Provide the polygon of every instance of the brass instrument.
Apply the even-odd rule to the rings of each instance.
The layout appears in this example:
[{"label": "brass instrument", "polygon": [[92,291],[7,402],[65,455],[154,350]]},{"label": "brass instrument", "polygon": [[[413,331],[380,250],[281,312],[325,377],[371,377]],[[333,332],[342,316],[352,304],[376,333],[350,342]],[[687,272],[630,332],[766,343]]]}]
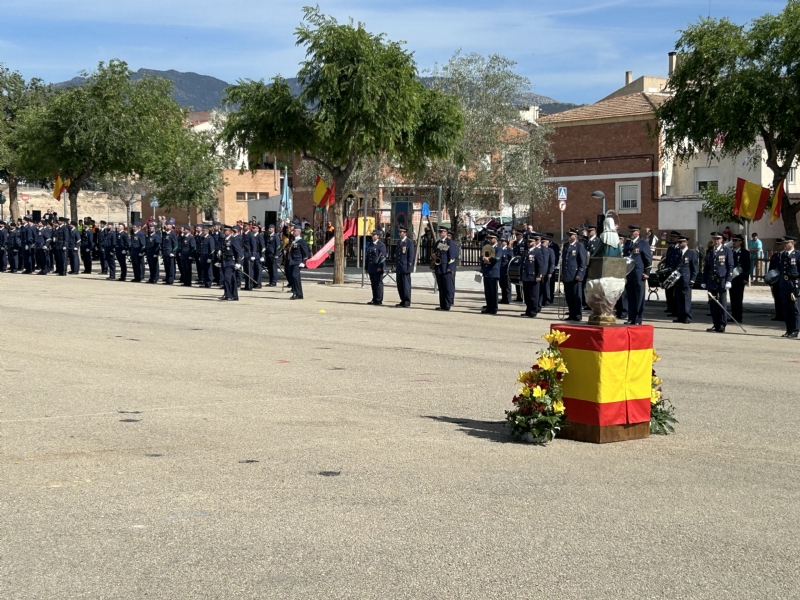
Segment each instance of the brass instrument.
[{"label": "brass instrument", "polygon": [[432,253],[431,258],[430,265],[430,269],[433,270],[438,266],[442,265],[441,253],[437,251]]},{"label": "brass instrument", "polygon": [[487,258],[489,259],[494,258],[496,254],[494,246],[488,244],[483,246],[481,253],[483,258]]}]

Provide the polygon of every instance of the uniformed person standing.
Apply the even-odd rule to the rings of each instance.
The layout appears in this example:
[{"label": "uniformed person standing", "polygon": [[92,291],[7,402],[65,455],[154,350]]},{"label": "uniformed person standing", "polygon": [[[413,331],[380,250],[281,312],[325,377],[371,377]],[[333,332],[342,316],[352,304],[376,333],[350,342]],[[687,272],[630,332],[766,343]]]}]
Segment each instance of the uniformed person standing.
[{"label": "uniformed person standing", "polygon": [[107,274],[107,261],[105,253],[105,239],[108,232],[107,229],[107,222],[101,219],[95,238],[101,270],[100,274]]},{"label": "uniformed person standing", "polygon": [[216,221],[212,223],[211,234],[210,234],[214,241],[215,251],[215,255],[212,264],[212,284],[218,286],[222,286],[222,270],[221,266],[222,248],[225,235],[222,230],[222,224]]},{"label": "uniformed person standing", "polygon": [[259,289],[262,289],[263,274],[263,270],[265,262],[265,255],[266,241],[262,226],[258,225],[256,227],[257,230],[255,234],[256,250],[256,259],[253,263],[253,270],[254,286]]},{"label": "uniformed person standing", "polygon": [[492,256],[482,256],[481,272],[483,276],[484,292],[486,305],[481,310],[481,314],[497,314],[498,310],[498,285],[500,278],[500,260],[498,256],[500,249],[497,238],[497,232],[491,231],[487,234],[488,244],[484,244],[484,248],[488,245],[492,250]]},{"label": "uniformed person standing", "polygon": [[116,258],[120,267],[120,274],[119,281],[126,281],[127,277],[127,261],[131,246],[131,242],[130,237],[126,230],[127,228],[124,223],[118,223],[117,228],[115,251]]},{"label": "uniformed person standing", "polygon": [[0,220],[0,273],[5,272],[8,266],[7,256],[8,230],[6,227],[5,221]]},{"label": "uniformed person standing", "polygon": [[114,223],[107,223],[107,226],[104,237],[104,248],[102,249],[105,257],[108,275],[107,280],[116,280],[116,267],[115,254],[117,242],[117,233],[114,229]]},{"label": "uniformed person standing", "polygon": [[201,233],[198,245],[199,261],[199,273],[200,285],[206,288],[212,287],[213,276],[212,271],[213,260],[216,253],[216,246],[214,237],[210,234],[208,225],[201,225]]},{"label": "uniformed person standing", "polygon": [[[780,277],[770,287],[775,310],[775,316],[770,320],[775,321],[784,321],[780,291]],[[767,271],[774,270],[780,272],[780,259],[782,255],[783,243],[783,239],[775,239],[775,249],[770,257]]]},{"label": "uniformed person standing", "polygon": [[400,301],[395,307],[409,308],[411,304],[411,273],[413,272],[416,259],[414,243],[407,235],[407,228],[398,225],[399,239],[396,248],[396,265],[395,270],[396,274],[397,288]]},{"label": "uniformed person standing", "polygon": [[455,244],[447,235],[447,229],[444,227],[439,227],[439,239],[433,248],[434,253],[438,253],[439,263],[435,266],[434,273],[436,278],[438,289],[440,305],[436,310],[450,311],[451,306],[450,300],[453,296],[450,289],[454,285],[454,281],[451,275],[453,266],[457,257],[457,248]]},{"label": "uniformed person standing", "polygon": [[[549,232],[546,234],[549,241],[549,246],[553,254],[553,261],[554,269],[558,267],[560,259],[560,247],[554,238],[554,233]],[[554,302],[556,285],[558,277],[556,275],[554,270],[549,283],[548,304],[552,304]]]},{"label": "uniformed person standing", "polygon": [[367,303],[373,305],[381,305],[383,300],[383,279],[385,263],[387,254],[385,245],[381,239],[382,231],[375,229],[372,233],[372,242],[367,251],[365,265],[370,281],[372,295],[372,299]]},{"label": "uniformed person standing", "polygon": [[539,242],[541,238],[540,234],[532,231],[527,239],[528,243],[528,249],[521,267],[520,278],[523,288],[523,296],[526,306],[526,311],[521,316],[535,318],[541,310],[540,301],[540,288],[546,272],[547,266],[546,260],[549,261],[549,254],[547,258]]},{"label": "uniformed person standing", "polygon": [[503,236],[500,240],[499,254],[498,258],[500,265],[500,278],[499,280],[501,297],[498,304],[510,304],[511,284],[508,274],[508,269],[510,262],[513,257],[513,252],[508,243],[507,237]]},{"label": "uniformed person standing", "polygon": [[[585,230],[585,237],[582,242],[587,252],[587,268],[592,256],[599,245],[600,241],[596,234],[596,227],[590,225]],[[584,276],[582,284],[582,308],[589,309],[585,299],[585,289],[587,282],[586,278]]]},{"label": "uniformed person standing", "polygon": [[678,266],[674,267],[680,272],[680,278],[671,289],[675,289],[675,306],[677,317],[673,322],[688,324],[692,322],[692,311],[691,306],[693,286],[696,280],[699,266],[697,253],[693,250],[688,248],[688,240],[687,236],[677,235],[676,262]]},{"label": "uniformed person standing", "polygon": [[745,245],[743,236],[739,234],[733,235],[733,266],[736,276],[732,277],[730,294],[731,314],[739,323],[743,322],[743,303],[744,291],[748,281],[751,270],[750,254]]},{"label": "uniformed person standing", "polygon": [[287,255],[287,276],[292,292],[291,300],[303,299],[301,269],[305,267],[305,261],[310,257],[310,251],[305,241],[302,237],[299,224],[294,224],[292,231],[292,239],[289,245]]},{"label": "uniformed person standing", "polygon": [[176,271],[176,253],[179,247],[177,236],[173,230],[173,224],[167,223],[161,237],[161,253],[165,271],[165,277],[163,283],[170,286],[174,283]]},{"label": "uniformed person standing", "polygon": [[[44,227],[42,222],[38,222],[34,235],[34,253],[35,266],[40,269],[38,275],[46,275],[49,273],[47,252],[49,252],[49,230]],[[47,229],[48,234],[44,233]]]},{"label": "uniformed person standing", "polygon": [[587,261],[586,248],[578,240],[578,229],[572,228],[569,232],[568,242],[562,250],[561,277],[564,284],[564,291],[568,314],[565,320],[580,322],[582,318],[582,282],[585,276]]},{"label": "uniformed person standing", "polygon": [[274,288],[277,284],[276,279],[277,268],[277,264],[276,260],[280,253],[281,245],[280,235],[275,230],[275,225],[271,224],[268,228],[268,234],[266,239],[265,256],[265,262],[269,277],[269,286]]},{"label": "uniformed person standing", "polygon": [[546,306],[550,304],[549,298],[550,288],[550,284],[555,268],[555,254],[549,247],[549,241],[543,233],[539,242],[545,265],[545,270],[543,271],[542,278],[539,288],[539,308],[540,312]]},{"label": "uniformed person standing", "polygon": [[[512,251],[512,257],[519,257],[522,259],[527,252],[527,244],[521,230],[515,230],[515,239],[511,245]],[[515,302],[523,302],[522,287],[520,283],[516,283],[515,286]]]},{"label": "uniformed person standing", "polygon": [[645,289],[646,281],[649,277],[652,263],[652,256],[649,243],[640,237],[640,227],[636,225],[629,225],[630,237],[623,248],[623,256],[633,259],[634,268],[627,274],[625,287],[627,298],[628,319],[627,324],[638,325],[642,324],[645,299]]},{"label": "uniformed person standing", "polygon": [[34,241],[35,233],[35,229],[30,216],[26,215],[23,218],[23,224],[20,229],[22,264],[24,274],[32,274],[33,270],[35,247]]},{"label": "uniformed person standing", "polygon": [[21,245],[21,236],[16,224],[13,220],[8,222],[8,228],[9,232],[6,244],[9,266],[9,271],[12,273],[17,273],[20,268],[20,257],[19,253]]},{"label": "uniformed person standing", "polygon": [[81,237],[75,221],[71,221],[68,228],[69,232],[68,247],[68,253],[70,265],[70,274],[78,274],[80,269],[80,251]]},{"label": "uniformed person standing", "polygon": [[733,266],[733,257],[731,249],[724,246],[722,234],[714,231],[711,235],[714,245],[707,250],[704,266],[704,282],[701,286],[715,297],[717,302],[709,299],[709,302],[713,324],[707,331],[712,332],[724,333],[727,323],[727,315],[724,308],[727,304],[727,290],[731,289],[731,281]]},{"label": "uniformed person standing", "polygon": [[242,272],[244,280],[245,290],[253,290],[253,273],[254,267],[256,260],[256,251],[257,249],[256,240],[250,224],[244,223],[241,237],[242,245],[244,254]]},{"label": "uniformed person standing", "polygon": [[58,217],[60,224],[55,232],[53,245],[57,274],[63,276],[67,276],[68,250],[68,245],[70,236],[67,224],[67,219],[63,217]]},{"label": "uniformed person standing", "polygon": [[181,265],[180,276],[180,283],[184,286],[191,287],[192,281],[192,267],[193,257],[196,250],[196,241],[194,237],[191,233],[191,228],[187,225],[182,226],[182,236],[179,245],[180,261]]},{"label": "uniformed person standing", "polygon": [[[680,253],[678,240],[680,233],[674,230],[669,233],[669,244],[666,250],[663,262],[664,266],[668,268],[670,274],[680,266]],[[674,286],[665,289],[667,307],[665,311],[669,316],[676,316],[679,314],[677,306],[676,295],[677,291]]]},{"label": "uniformed person standing", "polygon": [[147,230],[145,250],[148,265],[149,277],[147,283],[152,284],[157,284],[159,277],[159,255],[161,251],[162,241],[161,233],[157,230],[155,222],[149,221],[147,226]]},{"label": "uniformed person standing", "polygon": [[224,293],[220,300],[227,301],[238,301],[238,284],[235,276],[235,272],[241,269],[243,256],[240,238],[234,235],[234,228],[226,225],[220,251]]},{"label": "uniformed person standing", "polygon": [[781,254],[780,265],[780,277],[779,281],[783,313],[786,325],[786,333],[781,337],[798,338],[800,330],[800,310],[798,306],[798,298],[800,298],[800,253],[794,248],[798,238],[792,236],[783,236],[783,250]]},{"label": "uniformed person standing", "polygon": [[447,235],[451,245],[452,260],[450,266],[450,271],[449,276],[451,280],[450,286],[448,290],[449,294],[448,299],[448,304],[453,307],[454,303],[454,299],[457,269],[459,264],[459,258],[460,248],[454,238],[453,229],[447,229]]},{"label": "uniformed person standing", "polygon": [[147,243],[145,234],[141,227],[140,221],[133,224],[133,234],[131,238],[130,254],[133,273],[133,282],[141,282],[144,277],[144,258]]}]

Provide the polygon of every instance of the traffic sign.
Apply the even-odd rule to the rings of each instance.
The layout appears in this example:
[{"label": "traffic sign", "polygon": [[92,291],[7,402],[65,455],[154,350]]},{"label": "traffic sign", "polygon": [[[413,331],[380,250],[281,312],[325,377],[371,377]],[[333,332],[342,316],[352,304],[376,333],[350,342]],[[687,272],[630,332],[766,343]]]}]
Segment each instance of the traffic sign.
[{"label": "traffic sign", "polygon": [[29,195],[27,194],[21,194],[21,198],[23,201],[23,202],[27,203],[29,199]]},{"label": "traffic sign", "polygon": [[155,199],[150,202],[150,206],[154,208],[156,208],[159,206],[159,202]]},{"label": "traffic sign", "polygon": [[422,206],[421,212],[421,216],[430,216],[430,209],[428,203],[423,203]]},{"label": "traffic sign", "polygon": [[562,200],[560,200],[559,203],[559,209],[562,213],[565,212],[566,208],[566,201]]},{"label": "traffic sign", "polygon": [[566,201],[567,199],[567,187],[563,186],[559,187],[558,188],[558,200],[561,201]]}]

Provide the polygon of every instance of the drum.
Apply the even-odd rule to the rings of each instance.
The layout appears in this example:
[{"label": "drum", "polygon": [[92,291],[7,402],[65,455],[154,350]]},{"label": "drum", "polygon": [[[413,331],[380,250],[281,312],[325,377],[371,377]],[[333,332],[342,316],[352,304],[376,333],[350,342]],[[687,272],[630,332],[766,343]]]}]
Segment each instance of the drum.
[{"label": "drum", "polygon": [[520,276],[522,264],[522,257],[518,256],[514,256],[509,263],[508,270],[508,276],[510,281],[515,285],[520,283]]},{"label": "drum", "polygon": [[679,270],[675,270],[667,276],[662,286],[664,289],[668,289],[675,285],[681,277]]},{"label": "drum", "polygon": [[776,268],[768,271],[764,278],[765,283],[770,286],[775,284],[779,280],[780,276],[780,272]]}]

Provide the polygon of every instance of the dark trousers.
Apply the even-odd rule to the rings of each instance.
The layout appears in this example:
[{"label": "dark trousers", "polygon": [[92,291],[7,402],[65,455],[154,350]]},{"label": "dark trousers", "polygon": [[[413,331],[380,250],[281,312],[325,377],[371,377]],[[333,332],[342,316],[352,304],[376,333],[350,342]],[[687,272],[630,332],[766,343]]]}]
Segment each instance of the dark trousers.
[{"label": "dark trousers", "polygon": [[116,279],[116,266],[114,254],[114,250],[106,250],[105,253],[107,272],[110,279]]},{"label": "dark trousers", "polygon": [[550,278],[548,287],[549,287],[548,295],[548,299],[549,303],[553,303],[555,297],[556,279],[555,274]]},{"label": "dark trousers", "polygon": [[160,268],[159,265],[158,255],[156,254],[147,257],[148,268],[149,272],[149,282],[154,283],[158,282]]},{"label": "dark trousers", "polygon": [[81,256],[84,267],[84,273],[92,273],[92,256],[91,249],[85,248],[81,250]]},{"label": "dark trousers", "polygon": [[490,313],[496,313],[498,310],[498,288],[499,278],[491,277],[487,277],[483,277],[484,290],[486,305],[486,311]]},{"label": "dark trousers", "polygon": [[439,296],[440,308],[448,311],[451,306],[448,301],[449,297],[450,275],[445,273],[446,274],[435,274]]},{"label": "dark trousers", "polygon": [[627,297],[628,321],[634,324],[642,324],[645,296],[645,281],[641,279],[641,275],[632,274],[626,281],[625,292]]},{"label": "dark trousers", "polygon": [[212,283],[212,271],[211,256],[205,254],[200,256],[197,264],[198,270],[198,277],[201,285],[205,287],[210,287]]},{"label": "dark trousers", "polygon": [[741,323],[743,315],[743,300],[746,276],[742,276],[732,280],[730,295],[731,313],[732,317]]},{"label": "dark trousers", "polygon": [[213,282],[216,286],[220,284],[221,272],[221,268],[215,264],[212,264],[212,270]]},{"label": "dark trousers", "polygon": [[397,288],[400,301],[404,306],[410,306],[411,300],[411,277],[410,273],[396,273]]},{"label": "dark trousers", "polygon": [[676,297],[676,286],[673,287],[666,289],[665,292],[667,307],[667,313],[672,314],[678,314],[678,303]]},{"label": "dark trousers", "polygon": [[99,247],[98,250],[99,257],[101,269],[101,274],[107,274],[107,262],[108,264],[105,248],[103,247]]},{"label": "dark trousers", "polygon": [[771,286],[771,291],[774,303],[775,311],[777,320],[784,320],[782,303],[779,285],[777,284]]},{"label": "dark trousers", "polygon": [[165,277],[164,282],[168,284],[173,284],[175,279],[176,268],[176,264],[175,257],[171,257],[167,254],[168,255],[162,255],[163,260],[165,269]]},{"label": "dark trousers", "polygon": [[45,248],[36,248],[36,261],[39,266],[40,270],[40,274],[45,274],[49,273],[48,264],[47,257],[46,259],[47,249]]},{"label": "dark trousers", "polygon": [[375,273],[369,273],[369,277],[372,291],[372,301],[375,303],[382,303],[383,301],[384,288],[383,283],[383,271]]},{"label": "dark trousers", "polygon": [[578,281],[564,282],[564,292],[568,313],[568,318],[580,321],[582,318],[582,282]]},{"label": "dark trousers", "polygon": [[287,276],[293,294],[299,298],[303,298],[302,282],[299,265],[291,265],[287,267]]},{"label": "dark trousers", "polygon": [[7,256],[7,252],[4,248],[0,247],[0,272],[5,272],[8,266]]},{"label": "dark trousers", "polygon": [[15,272],[19,270],[19,253],[18,249],[13,249],[8,252],[9,271]]},{"label": "dark trousers", "polygon": [[192,272],[192,259],[190,255],[186,254],[182,254],[180,257],[181,271],[180,276],[181,274],[180,280],[181,284],[185,286],[191,286]]},{"label": "dark trousers", "polygon": [[70,272],[75,274],[79,273],[80,267],[79,248],[74,248],[69,251],[70,265]]},{"label": "dark trousers", "polygon": [[539,300],[539,310],[548,305],[548,295],[550,286],[549,285],[549,281],[545,276],[539,286],[539,292],[538,296]]},{"label": "dark trousers", "polygon": [[125,281],[127,277],[127,254],[123,254],[124,251],[120,250],[116,250],[116,257],[120,267],[120,281]]},{"label": "dark trousers", "polygon": [[269,277],[269,285],[272,285],[276,284],[276,277],[277,265],[274,256],[267,256],[265,260],[266,265]]},{"label": "dark trousers", "polygon": [[143,260],[141,252],[138,250],[131,250],[131,259],[133,275],[133,281],[137,282],[142,281],[143,277],[144,277]]},{"label": "dark trousers", "polygon": [[525,315],[536,316],[540,311],[539,296],[540,298],[540,282],[532,281],[522,281],[523,293],[523,297],[526,307]]},{"label": "dark trousers", "polygon": [[223,265],[223,280],[224,296],[225,298],[238,300],[238,287],[236,284],[236,278],[235,274],[234,261],[226,261]]},{"label": "dark trousers", "polygon": [[[781,289],[780,293],[782,304],[782,310],[786,327],[786,332],[789,333],[800,331],[800,310],[798,309],[797,292],[792,289]],[[791,295],[794,294],[796,298],[793,301]]]},{"label": "dark trousers", "polygon": [[252,290],[253,286],[251,271],[252,273],[252,263],[251,256],[245,253],[244,259],[242,265],[242,280],[244,278],[245,290]]},{"label": "dark trousers", "polygon": [[718,300],[719,304],[710,299],[709,302],[712,319],[714,327],[718,329],[724,329],[727,325],[727,315],[723,307],[727,307],[727,291],[724,287],[724,281],[716,291],[709,292]]},{"label": "dark trousers", "polygon": [[515,300],[520,302],[523,301],[522,291],[522,287],[521,284],[515,284]]},{"label": "dark trousers", "polygon": [[510,280],[508,276],[508,272],[507,268],[501,270],[499,282],[501,298],[500,302],[504,304],[510,303],[511,289],[511,285]]},{"label": "dark trousers", "polygon": [[253,277],[256,287],[262,287],[263,275],[263,268],[264,262],[260,262],[265,259],[258,257],[253,264]]},{"label": "dark trousers", "polygon": [[[66,275],[67,271],[67,253],[64,249],[60,249],[56,248],[54,253],[56,269],[56,272],[60,275]],[[46,256],[42,255],[43,260],[46,260]]]},{"label": "dark trousers", "polygon": [[25,251],[24,247],[22,251],[22,265],[23,269],[26,273],[30,273],[33,271],[34,249],[31,247]]},{"label": "dark trousers", "polygon": [[453,307],[454,303],[455,285],[456,271],[452,271],[446,275],[448,280],[448,305]]},{"label": "dark trousers", "polygon": [[675,289],[675,301],[676,313],[679,320],[686,323],[690,323],[692,320],[691,303],[692,295],[692,290],[687,279],[681,278],[671,289]]}]

